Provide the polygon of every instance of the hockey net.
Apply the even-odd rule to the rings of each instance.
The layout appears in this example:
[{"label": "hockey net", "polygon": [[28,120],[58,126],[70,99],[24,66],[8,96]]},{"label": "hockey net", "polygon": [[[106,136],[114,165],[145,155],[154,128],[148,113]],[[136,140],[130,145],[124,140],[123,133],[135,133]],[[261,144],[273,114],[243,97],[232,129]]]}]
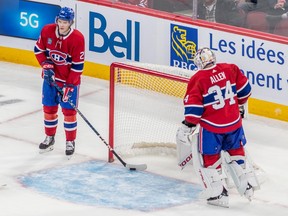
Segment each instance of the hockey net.
[{"label": "hockey net", "polygon": [[[176,145],[175,140],[176,132],[184,116],[183,98],[186,91],[186,87],[190,77],[195,72],[187,70],[168,66],[138,63],[137,64],[117,63],[113,63],[110,67],[110,92],[109,125],[109,143],[113,149],[123,157],[129,157],[141,154],[176,155]],[[113,154],[109,151],[109,162],[113,161]]]}]

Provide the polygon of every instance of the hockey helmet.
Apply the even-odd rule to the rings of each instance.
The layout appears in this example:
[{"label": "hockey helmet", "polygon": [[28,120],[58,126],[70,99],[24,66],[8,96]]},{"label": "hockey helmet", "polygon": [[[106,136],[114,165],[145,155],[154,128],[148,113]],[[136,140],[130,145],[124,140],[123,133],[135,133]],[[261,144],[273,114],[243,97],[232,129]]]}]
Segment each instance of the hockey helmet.
[{"label": "hockey helmet", "polygon": [[59,19],[71,22],[73,22],[74,18],[74,12],[72,8],[64,7],[63,6],[60,10],[59,14],[56,17],[56,22]]},{"label": "hockey helmet", "polygon": [[211,64],[211,66],[215,65],[216,63],[216,57],[213,51],[206,47],[198,49],[193,60],[198,69],[204,69],[207,65]]}]

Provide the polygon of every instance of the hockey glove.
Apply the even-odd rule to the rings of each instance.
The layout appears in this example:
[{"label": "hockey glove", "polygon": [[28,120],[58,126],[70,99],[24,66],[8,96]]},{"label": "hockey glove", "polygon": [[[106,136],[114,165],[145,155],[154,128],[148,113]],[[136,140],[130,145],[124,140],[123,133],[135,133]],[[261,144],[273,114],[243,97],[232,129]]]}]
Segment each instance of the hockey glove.
[{"label": "hockey glove", "polygon": [[45,80],[50,84],[55,81],[55,74],[53,70],[51,69],[43,69],[43,76],[44,80]]},{"label": "hockey glove", "polygon": [[178,128],[176,136],[176,143],[180,143],[185,145],[189,145],[188,146],[192,144],[191,136],[194,131],[196,127],[196,125],[192,126],[193,127],[188,127],[187,125],[182,122],[182,126]]},{"label": "hockey glove", "polygon": [[70,84],[66,85],[68,84],[64,84],[63,88],[62,89],[63,93],[62,100],[64,102],[68,102],[68,99],[71,97],[74,90],[74,85]]},{"label": "hockey glove", "polygon": [[44,62],[43,62],[41,66],[42,66],[43,70],[42,71],[42,75],[43,79],[47,81],[50,85],[54,80],[55,82],[55,79],[54,66],[52,61],[46,61]]}]

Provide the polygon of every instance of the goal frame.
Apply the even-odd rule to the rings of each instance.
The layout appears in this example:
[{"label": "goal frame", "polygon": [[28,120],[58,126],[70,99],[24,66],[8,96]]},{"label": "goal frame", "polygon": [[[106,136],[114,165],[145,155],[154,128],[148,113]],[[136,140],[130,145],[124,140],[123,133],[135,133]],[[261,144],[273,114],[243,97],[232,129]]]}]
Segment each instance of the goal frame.
[{"label": "goal frame", "polygon": [[[115,107],[115,84],[116,82],[115,77],[115,73],[117,73],[116,69],[119,68],[126,70],[130,70],[135,71],[135,70],[140,73],[154,76],[171,80],[179,82],[187,83],[189,82],[189,78],[173,75],[167,73],[161,72],[155,70],[137,66],[127,64],[118,62],[115,62],[110,65],[109,97],[109,145],[114,149],[115,145],[114,141],[114,135],[115,123],[114,119]],[[110,163],[114,161],[114,157],[113,153],[109,150],[108,157],[108,162],[111,162]]]}]

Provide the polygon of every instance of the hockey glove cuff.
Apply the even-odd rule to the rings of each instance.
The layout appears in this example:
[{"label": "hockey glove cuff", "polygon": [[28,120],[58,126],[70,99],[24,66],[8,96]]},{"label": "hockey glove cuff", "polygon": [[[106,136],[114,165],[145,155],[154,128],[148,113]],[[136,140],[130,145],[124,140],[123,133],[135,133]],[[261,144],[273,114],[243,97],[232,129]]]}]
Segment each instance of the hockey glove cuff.
[{"label": "hockey glove cuff", "polygon": [[44,69],[52,69],[53,70],[54,69],[54,65],[52,61],[47,60],[47,61],[42,62],[41,67]]}]

